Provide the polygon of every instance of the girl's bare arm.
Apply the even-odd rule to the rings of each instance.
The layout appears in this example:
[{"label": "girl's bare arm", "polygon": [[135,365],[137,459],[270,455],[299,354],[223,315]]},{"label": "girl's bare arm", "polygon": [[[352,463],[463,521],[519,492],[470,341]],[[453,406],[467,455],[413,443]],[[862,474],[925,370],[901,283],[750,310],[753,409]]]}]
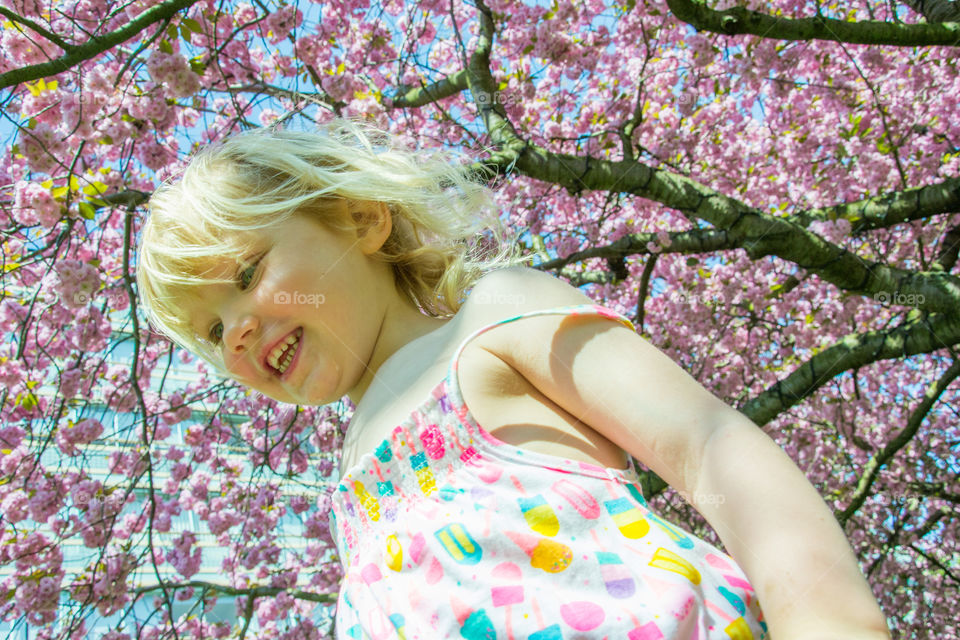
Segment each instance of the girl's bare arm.
[{"label": "girl's bare arm", "polygon": [[739,412],[728,409],[703,446],[695,487],[688,499],[716,529],[729,553],[737,560],[753,584],[775,640],[807,638],[889,638],[885,621],[843,532],[824,501],[782,449]]},{"label": "girl's bare arm", "polygon": [[[843,533],[824,501],[786,454],[749,419],[711,394],[664,354],[624,326],[599,317],[550,315],[528,318],[516,324],[497,354],[548,398],[647,465],[682,494],[707,518],[755,587],[773,638],[780,640],[799,638],[888,638],[885,621]],[[510,269],[486,281],[483,286],[529,292],[527,303],[541,308],[584,303],[583,294],[549,275],[529,270]]]}]

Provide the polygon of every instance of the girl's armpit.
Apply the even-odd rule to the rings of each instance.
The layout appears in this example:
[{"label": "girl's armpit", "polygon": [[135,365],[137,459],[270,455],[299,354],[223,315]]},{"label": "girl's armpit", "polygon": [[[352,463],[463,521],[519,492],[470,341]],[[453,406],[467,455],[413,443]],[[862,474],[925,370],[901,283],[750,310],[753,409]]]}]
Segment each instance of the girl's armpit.
[{"label": "girl's armpit", "polygon": [[678,490],[692,492],[697,483],[697,472],[704,448],[714,432],[731,419],[747,419],[709,392],[661,351],[623,325],[600,316],[539,316],[522,319],[497,347],[496,355],[504,360],[546,397],[645,464]]}]

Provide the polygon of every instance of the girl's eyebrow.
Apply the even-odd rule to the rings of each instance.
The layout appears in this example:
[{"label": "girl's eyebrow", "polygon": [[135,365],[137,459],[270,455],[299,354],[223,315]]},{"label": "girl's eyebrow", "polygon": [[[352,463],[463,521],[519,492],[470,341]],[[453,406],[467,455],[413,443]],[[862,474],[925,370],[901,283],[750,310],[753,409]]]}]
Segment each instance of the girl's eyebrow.
[{"label": "girl's eyebrow", "polygon": [[263,257],[267,253],[267,248],[262,246],[251,251],[244,257],[237,260],[238,269],[236,275],[239,276],[241,271],[252,264],[256,260]]},{"label": "girl's eyebrow", "polygon": [[[234,280],[240,275],[241,271],[253,261],[259,254],[263,253],[263,248],[249,251],[240,258],[229,256],[225,256],[213,266],[207,270],[205,275],[214,279],[229,279]],[[202,286],[210,286],[222,284],[220,283],[207,282]]]}]

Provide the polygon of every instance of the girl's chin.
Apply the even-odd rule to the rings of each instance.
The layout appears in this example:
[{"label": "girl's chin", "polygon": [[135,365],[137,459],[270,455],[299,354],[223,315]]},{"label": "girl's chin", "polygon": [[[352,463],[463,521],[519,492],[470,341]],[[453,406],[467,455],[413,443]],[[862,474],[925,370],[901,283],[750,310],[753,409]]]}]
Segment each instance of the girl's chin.
[{"label": "girl's chin", "polygon": [[294,396],[282,390],[280,391],[274,390],[270,393],[264,391],[263,393],[274,400],[288,404],[294,404],[302,406],[320,406],[332,403],[338,399],[328,400],[321,398],[316,398],[309,396]]}]

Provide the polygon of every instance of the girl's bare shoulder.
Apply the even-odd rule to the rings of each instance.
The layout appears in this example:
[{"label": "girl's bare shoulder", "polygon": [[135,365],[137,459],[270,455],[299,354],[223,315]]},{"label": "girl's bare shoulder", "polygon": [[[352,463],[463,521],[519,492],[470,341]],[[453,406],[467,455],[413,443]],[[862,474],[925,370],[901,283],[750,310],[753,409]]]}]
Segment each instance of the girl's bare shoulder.
[{"label": "girl's bare shoulder", "polygon": [[491,322],[531,311],[563,306],[595,303],[590,298],[576,288],[546,272],[527,267],[518,266],[495,270],[486,274],[477,281],[467,298],[464,308],[465,313],[479,320],[487,319]]},{"label": "girl's bare shoulder", "polygon": [[[525,267],[510,267],[490,272],[477,281],[458,314],[463,331],[468,333],[485,326],[529,312],[559,307],[595,303],[591,299],[574,287],[550,274],[536,269]],[[564,320],[562,315],[524,319],[519,322],[512,322],[485,333],[475,340],[475,345],[495,355],[514,350],[518,342],[525,342],[538,337],[545,331],[550,331]]]}]

